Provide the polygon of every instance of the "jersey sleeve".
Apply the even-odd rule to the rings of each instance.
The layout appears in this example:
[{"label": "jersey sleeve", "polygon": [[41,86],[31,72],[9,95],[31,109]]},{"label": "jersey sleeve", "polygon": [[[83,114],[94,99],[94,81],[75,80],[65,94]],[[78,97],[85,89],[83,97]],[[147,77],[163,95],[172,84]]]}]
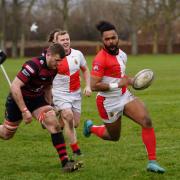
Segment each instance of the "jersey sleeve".
[{"label": "jersey sleeve", "polygon": [[92,66],[91,75],[94,76],[102,77],[104,74],[104,66],[105,68],[104,63],[103,59],[99,58],[101,57],[96,57],[93,61]]},{"label": "jersey sleeve", "polygon": [[80,67],[82,67],[86,66],[86,61],[84,56],[81,52],[79,53],[80,59]]},{"label": "jersey sleeve", "polygon": [[124,64],[126,65],[127,61],[127,54],[125,52],[121,51],[121,53],[122,59]]},{"label": "jersey sleeve", "polygon": [[39,68],[37,64],[31,60],[29,61],[28,61],[25,63],[23,65],[21,69],[17,75],[17,76],[22,82],[26,84],[29,80],[37,74],[39,70]]}]

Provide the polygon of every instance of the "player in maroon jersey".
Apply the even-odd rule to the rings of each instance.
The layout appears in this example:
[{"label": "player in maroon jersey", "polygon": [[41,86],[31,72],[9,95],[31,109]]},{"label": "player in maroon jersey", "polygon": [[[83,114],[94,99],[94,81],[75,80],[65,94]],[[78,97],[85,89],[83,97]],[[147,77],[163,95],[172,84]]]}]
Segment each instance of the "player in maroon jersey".
[{"label": "player in maroon jersey", "polygon": [[22,120],[27,124],[31,122],[33,118],[37,119],[41,124],[43,124],[51,135],[52,142],[54,146],[58,153],[64,172],[71,172],[79,168],[79,163],[69,160],[67,154],[65,141],[56,117],[56,113],[51,105],[52,102],[51,97],[51,88],[52,82],[56,74],[57,70],[57,65],[60,60],[65,57],[65,53],[63,47],[58,44],[53,44],[48,47],[46,55],[41,57],[33,58],[23,64],[22,68],[17,75],[13,81],[10,89],[10,93],[7,98],[6,105],[5,118],[4,122],[0,127],[0,137],[5,140],[11,139],[17,131],[18,127]]},{"label": "player in maroon jersey", "polygon": [[121,119],[123,115],[128,117],[141,126],[142,130],[142,139],[147,151],[149,162],[148,160],[147,170],[150,171],[160,173],[164,173],[165,171],[156,161],[156,139],[154,130],[151,119],[146,108],[145,107],[143,102],[136,97],[127,89],[127,85],[132,85],[133,81],[133,78],[127,78],[125,71],[126,67],[127,57],[126,53],[121,50],[118,46],[119,40],[117,31],[114,25],[106,21],[102,21],[97,25],[97,29],[100,31],[102,40],[104,47],[96,56],[94,60],[92,65],[91,78],[91,87],[93,91],[98,91],[98,94],[96,100],[98,110],[104,125],[99,126],[95,126],[91,120],[86,121],[84,125],[84,134],[87,138],[92,133],[104,140],[117,141],[119,140],[121,131]]}]

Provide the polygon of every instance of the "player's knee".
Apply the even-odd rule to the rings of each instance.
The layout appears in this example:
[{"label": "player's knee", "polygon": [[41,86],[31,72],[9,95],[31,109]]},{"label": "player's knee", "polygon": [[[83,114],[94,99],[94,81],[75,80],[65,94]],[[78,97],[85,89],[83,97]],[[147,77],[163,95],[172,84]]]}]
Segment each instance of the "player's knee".
[{"label": "player's knee", "polygon": [[77,120],[77,118],[74,122],[74,128],[77,128],[78,127],[80,123],[80,119]]},{"label": "player's knee", "polygon": [[145,128],[151,128],[152,126],[152,122],[150,118],[146,116],[145,118],[144,116],[143,125],[141,125]]},{"label": "player's knee", "polygon": [[116,141],[115,142],[120,140],[120,134],[118,134],[110,136],[110,140],[112,141]]},{"label": "player's knee", "polygon": [[56,133],[60,131],[61,129],[60,125],[58,124],[60,123],[54,122],[53,123],[47,124],[45,126],[47,130],[51,133]]},{"label": "player's knee", "polygon": [[77,128],[78,127],[80,123],[75,123],[74,126],[74,128]]},{"label": "player's knee", "polygon": [[3,128],[2,135],[3,133],[2,138],[2,139],[7,140],[11,139],[14,135],[15,134],[18,127],[18,126],[5,123],[4,122]]},{"label": "player's knee", "polygon": [[8,140],[12,138],[13,137],[15,133],[9,132],[5,132],[3,137],[1,137],[5,140]]},{"label": "player's knee", "polygon": [[65,125],[67,126],[72,130],[74,127],[74,121],[72,120],[70,121],[65,121]]},{"label": "player's knee", "polygon": [[68,123],[73,121],[73,113],[69,112],[64,113],[62,114],[62,118],[67,122],[68,122]]},{"label": "player's knee", "polygon": [[54,109],[50,110],[45,113],[45,117],[48,118],[52,117],[56,117],[56,114],[54,110],[52,110]]},{"label": "player's knee", "polygon": [[63,112],[62,115],[62,117],[66,125],[67,124],[71,130],[72,129],[74,128],[74,117],[72,112],[68,111],[67,112]]},{"label": "player's knee", "polygon": [[51,110],[45,113],[45,117],[44,121],[45,125],[49,132],[54,133],[54,132],[58,132],[60,129],[60,125],[57,120],[56,115],[54,110]]}]

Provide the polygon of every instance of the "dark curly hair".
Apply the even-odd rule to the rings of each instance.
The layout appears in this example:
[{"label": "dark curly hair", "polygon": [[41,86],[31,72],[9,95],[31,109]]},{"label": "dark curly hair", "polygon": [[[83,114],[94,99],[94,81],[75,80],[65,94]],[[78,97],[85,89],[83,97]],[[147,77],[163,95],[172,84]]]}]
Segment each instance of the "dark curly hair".
[{"label": "dark curly hair", "polygon": [[105,21],[100,21],[96,26],[97,30],[100,31],[101,35],[104,31],[115,30],[116,32],[116,29],[114,25],[109,22]]}]

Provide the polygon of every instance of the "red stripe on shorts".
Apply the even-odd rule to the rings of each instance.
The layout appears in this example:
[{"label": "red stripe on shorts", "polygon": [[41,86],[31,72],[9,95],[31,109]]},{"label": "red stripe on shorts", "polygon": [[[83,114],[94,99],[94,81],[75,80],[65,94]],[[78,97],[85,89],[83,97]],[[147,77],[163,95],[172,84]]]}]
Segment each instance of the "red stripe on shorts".
[{"label": "red stripe on shorts", "polygon": [[104,107],[104,103],[103,103],[105,99],[105,97],[98,95],[96,99],[96,103],[100,117],[103,119],[108,119],[108,115]]}]

